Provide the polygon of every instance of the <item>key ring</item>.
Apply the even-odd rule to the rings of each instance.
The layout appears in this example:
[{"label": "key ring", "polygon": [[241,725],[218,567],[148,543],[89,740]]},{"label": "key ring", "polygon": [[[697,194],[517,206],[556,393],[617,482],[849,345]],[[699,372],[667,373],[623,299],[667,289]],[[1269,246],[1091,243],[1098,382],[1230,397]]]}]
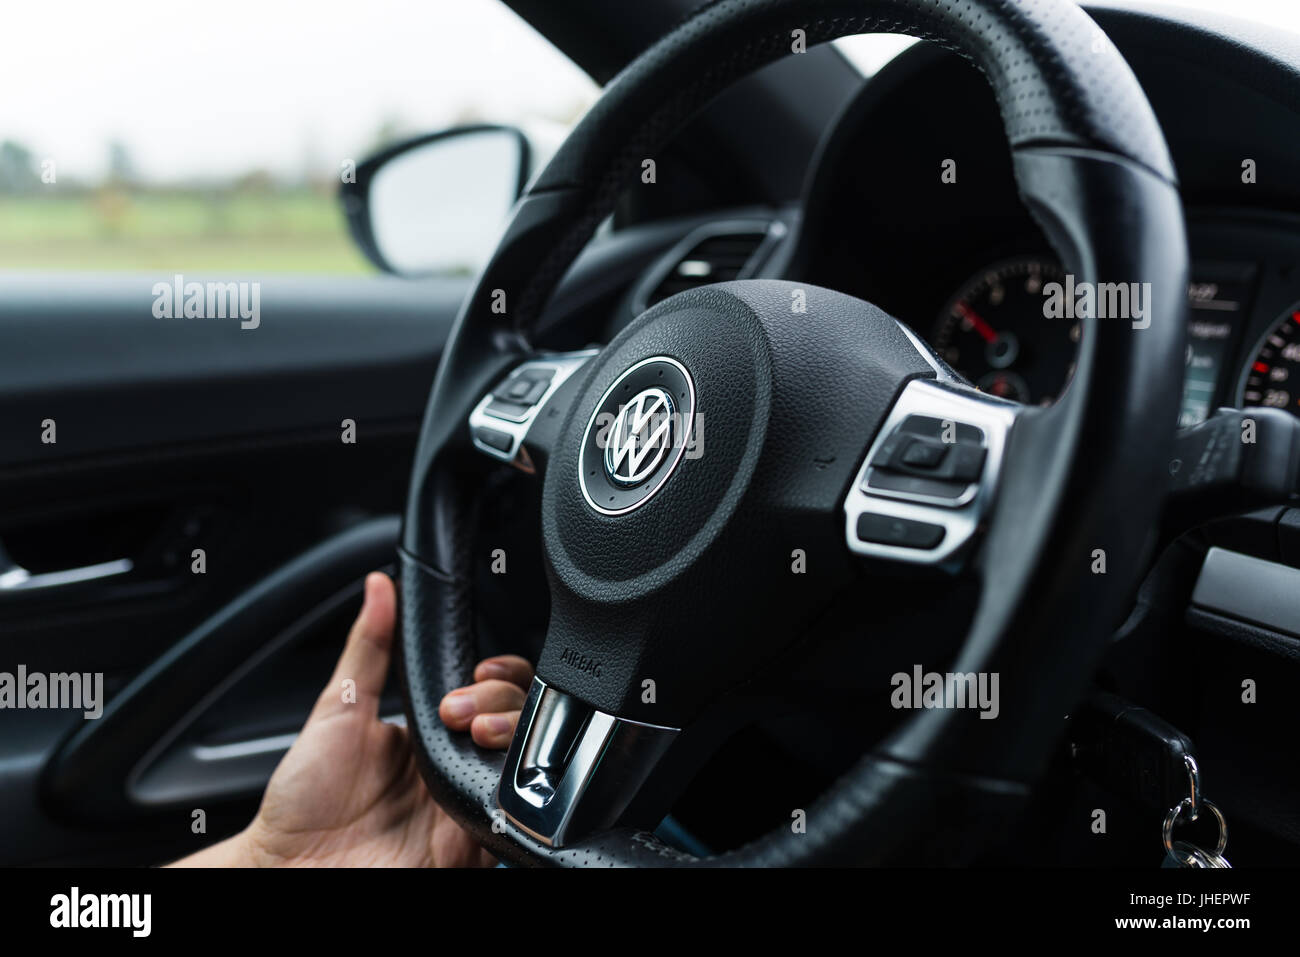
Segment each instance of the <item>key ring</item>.
[{"label": "key ring", "polygon": [[[1173,858],[1178,859],[1174,852],[1172,835],[1173,829],[1181,812],[1187,807],[1190,813],[1193,808],[1192,800],[1189,796],[1169,810],[1164,822],[1162,832],[1164,846],[1168,854]],[[1226,848],[1227,838],[1227,825],[1224,816],[1215,804],[1207,799],[1201,798],[1199,802],[1200,806],[1210,811],[1217,821],[1219,828],[1219,838],[1213,853],[1217,856],[1221,856]],[[1194,813],[1188,820],[1195,820]]]}]

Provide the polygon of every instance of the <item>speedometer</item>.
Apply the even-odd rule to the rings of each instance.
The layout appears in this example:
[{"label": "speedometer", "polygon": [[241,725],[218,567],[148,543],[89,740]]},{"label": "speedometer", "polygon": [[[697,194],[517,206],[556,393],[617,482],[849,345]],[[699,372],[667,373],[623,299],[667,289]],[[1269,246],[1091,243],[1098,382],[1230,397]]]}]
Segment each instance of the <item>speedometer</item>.
[{"label": "speedometer", "polygon": [[1263,338],[1243,373],[1239,393],[1239,404],[1243,407],[1272,407],[1285,409],[1300,416],[1300,302],[1288,310]]},{"label": "speedometer", "polygon": [[930,342],[939,354],[957,371],[983,391],[1024,403],[1049,404],[1061,393],[1073,369],[1080,333],[1079,321],[1047,318],[1044,313],[1044,285],[1065,280],[1059,265],[1042,259],[1023,257],[994,263],[968,279],[947,304],[938,319]]}]

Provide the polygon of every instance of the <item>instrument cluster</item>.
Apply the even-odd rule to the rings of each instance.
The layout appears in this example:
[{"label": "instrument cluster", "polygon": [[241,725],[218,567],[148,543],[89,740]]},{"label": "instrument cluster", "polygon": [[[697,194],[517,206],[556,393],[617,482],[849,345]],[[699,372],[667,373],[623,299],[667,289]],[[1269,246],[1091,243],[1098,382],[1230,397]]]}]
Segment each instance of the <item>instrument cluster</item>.
[{"label": "instrument cluster", "polygon": [[[1073,296],[1073,282],[1052,257],[1033,253],[996,260],[979,268],[955,290],[927,331],[929,342],[950,365],[983,391],[1028,404],[1051,404],[1070,380],[1083,328],[1073,309],[1059,309],[1060,298]],[[1179,426],[1200,424],[1220,405],[1282,408],[1300,417],[1300,300],[1300,275],[1283,309],[1269,308],[1267,301],[1278,302],[1277,276],[1287,277],[1290,265],[1267,261],[1194,259],[1188,290],[1188,322],[1184,386]]]}]

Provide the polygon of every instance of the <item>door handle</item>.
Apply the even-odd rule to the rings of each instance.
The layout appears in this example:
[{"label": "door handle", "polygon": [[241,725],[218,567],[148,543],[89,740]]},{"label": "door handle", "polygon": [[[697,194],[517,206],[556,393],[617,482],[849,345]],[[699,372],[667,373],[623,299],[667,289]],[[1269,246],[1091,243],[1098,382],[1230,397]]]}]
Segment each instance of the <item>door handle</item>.
[{"label": "door handle", "polygon": [[107,578],[128,573],[133,569],[133,561],[126,558],[100,563],[48,572],[32,573],[15,562],[0,543],[0,595],[22,592],[38,591]]},{"label": "door handle", "polygon": [[[322,619],[360,597],[360,582],[368,571],[392,563],[399,539],[400,519],[395,515],[367,520],[334,535],[291,560],[242,591],[157,658],[106,703],[101,719],[82,722],[47,761],[41,784],[42,797],[62,815],[116,827],[177,801],[200,800],[198,788],[220,791],[251,771],[240,762],[257,757],[244,752],[260,752],[268,765],[274,762],[265,752],[283,742],[240,742],[193,754],[189,747],[194,723],[227,692],[277,652],[303,640]],[[255,793],[264,786],[269,767],[261,765],[256,779],[244,776],[240,787]]]}]

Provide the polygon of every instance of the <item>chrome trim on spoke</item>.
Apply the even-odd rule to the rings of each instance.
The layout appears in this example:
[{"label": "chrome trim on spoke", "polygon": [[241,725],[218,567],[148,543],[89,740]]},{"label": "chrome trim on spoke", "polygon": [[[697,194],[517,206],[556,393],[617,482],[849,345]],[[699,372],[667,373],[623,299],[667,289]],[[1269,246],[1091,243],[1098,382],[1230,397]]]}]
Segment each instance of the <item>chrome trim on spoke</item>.
[{"label": "chrome trim on spoke", "polygon": [[525,702],[496,793],[496,804],[511,823],[545,845],[559,848],[592,830],[612,826],[626,809],[680,730],[623,719],[597,710],[535,677]]},{"label": "chrome trim on spoke", "polygon": [[937,379],[942,382],[961,382],[962,380],[956,379],[939,360],[929,345],[922,339],[905,323],[895,320],[899,328],[912,344],[920,356],[935,371]]}]

